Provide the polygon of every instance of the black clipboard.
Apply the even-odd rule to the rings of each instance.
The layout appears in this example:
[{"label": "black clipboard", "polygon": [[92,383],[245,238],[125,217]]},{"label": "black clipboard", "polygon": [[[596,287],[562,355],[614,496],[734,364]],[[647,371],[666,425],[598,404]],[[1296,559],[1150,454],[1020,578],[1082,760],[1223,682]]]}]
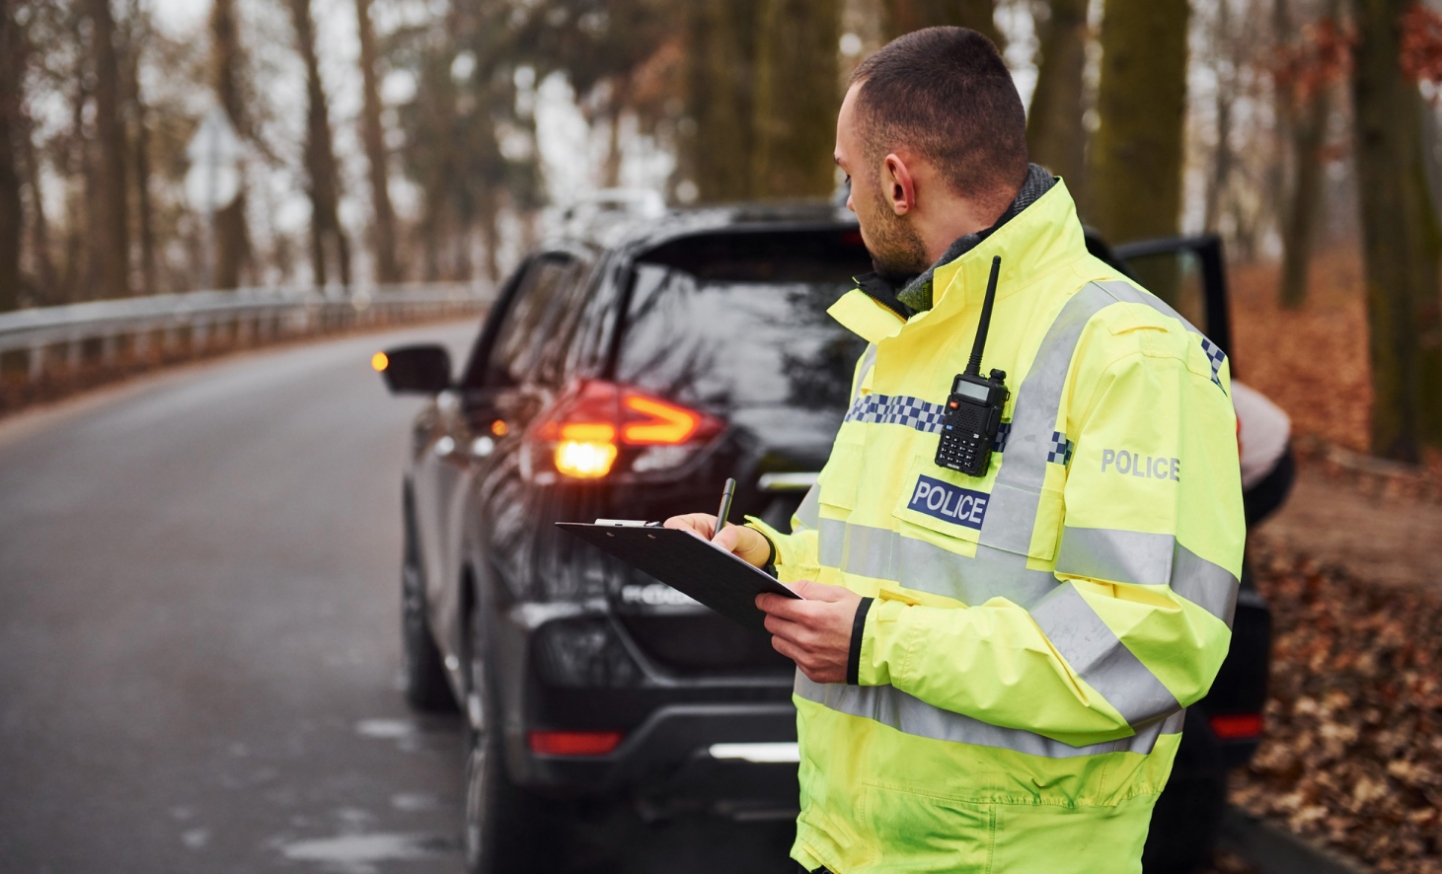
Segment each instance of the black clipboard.
[{"label": "black clipboard", "polygon": [[799,599],[798,595],[763,571],[685,530],[635,525],[599,525],[560,522],[556,525],[660,581],[669,585],[739,624],[767,635],[764,626],[765,614],[755,606],[755,596],[764,593]]}]

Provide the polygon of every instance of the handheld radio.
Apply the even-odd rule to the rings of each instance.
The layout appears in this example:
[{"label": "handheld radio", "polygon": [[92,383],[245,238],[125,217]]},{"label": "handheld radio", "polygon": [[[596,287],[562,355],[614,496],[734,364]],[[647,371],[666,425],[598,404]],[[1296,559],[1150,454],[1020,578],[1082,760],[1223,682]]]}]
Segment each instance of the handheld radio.
[{"label": "handheld radio", "polygon": [[980,375],[980,365],[991,319],[1001,260],[997,255],[993,259],[979,323],[968,363],[965,372],[954,377],[951,393],[947,401],[935,461],[937,465],[977,477],[984,476],[988,470],[992,451],[1001,422],[1002,409],[1010,394],[1004,383],[1006,373],[994,368],[986,379]]}]

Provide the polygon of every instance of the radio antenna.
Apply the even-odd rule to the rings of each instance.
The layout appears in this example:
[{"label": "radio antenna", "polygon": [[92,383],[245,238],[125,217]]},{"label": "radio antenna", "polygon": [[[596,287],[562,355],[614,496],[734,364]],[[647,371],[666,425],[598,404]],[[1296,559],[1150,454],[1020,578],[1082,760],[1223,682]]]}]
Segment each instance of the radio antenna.
[{"label": "radio antenna", "polygon": [[981,361],[989,329],[999,274],[1001,259],[999,255],[993,258],[982,310],[970,357],[965,372],[970,375],[979,376]]}]

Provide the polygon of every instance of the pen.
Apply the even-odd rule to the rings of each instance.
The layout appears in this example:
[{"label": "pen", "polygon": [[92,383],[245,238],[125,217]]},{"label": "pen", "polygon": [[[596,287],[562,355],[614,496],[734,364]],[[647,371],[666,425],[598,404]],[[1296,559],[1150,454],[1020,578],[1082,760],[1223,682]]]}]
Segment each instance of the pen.
[{"label": "pen", "polygon": [[725,526],[732,505],[736,483],[735,478],[727,478],[724,487],[720,505],[717,516],[717,521],[712,540],[714,541]]}]

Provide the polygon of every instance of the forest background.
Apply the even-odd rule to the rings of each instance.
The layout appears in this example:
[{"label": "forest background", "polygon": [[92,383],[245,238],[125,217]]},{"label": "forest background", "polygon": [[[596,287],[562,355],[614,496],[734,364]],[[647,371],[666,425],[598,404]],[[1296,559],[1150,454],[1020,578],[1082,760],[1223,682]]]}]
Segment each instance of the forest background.
[{"label": "forest background", "polygon": [[[1434,461],[1442,439],[1442,266],[1441,14],[1407,0],[518,0],[0,0],[0,310],[213,287],[304,285],[345,288],[419,280],[495,281],[552,227],[558,212],[586,190],[620,186],[656,190],[672,205],[829,196],[838,182],[830,157],[836,110],[851,68],[890,37],[931,24],[961,24],[986,32],[1002,49],[1028,107],[1032,157],[1068,180],[1084,220],[1113,242],[1210,230],[1223,236],[1242,299],[1242,338],[1257,334],[1247,306],[1266,316],[1262,346],[1313,346],[1358,393],[1336,416],[1323,399],[1284,403],[1306,431],[1401,462]],[[187,197],[188,145],[206,117],[235,133],[238,186],[211,214]],[[1337,308],[1355,316],[1325,328]]]}]

